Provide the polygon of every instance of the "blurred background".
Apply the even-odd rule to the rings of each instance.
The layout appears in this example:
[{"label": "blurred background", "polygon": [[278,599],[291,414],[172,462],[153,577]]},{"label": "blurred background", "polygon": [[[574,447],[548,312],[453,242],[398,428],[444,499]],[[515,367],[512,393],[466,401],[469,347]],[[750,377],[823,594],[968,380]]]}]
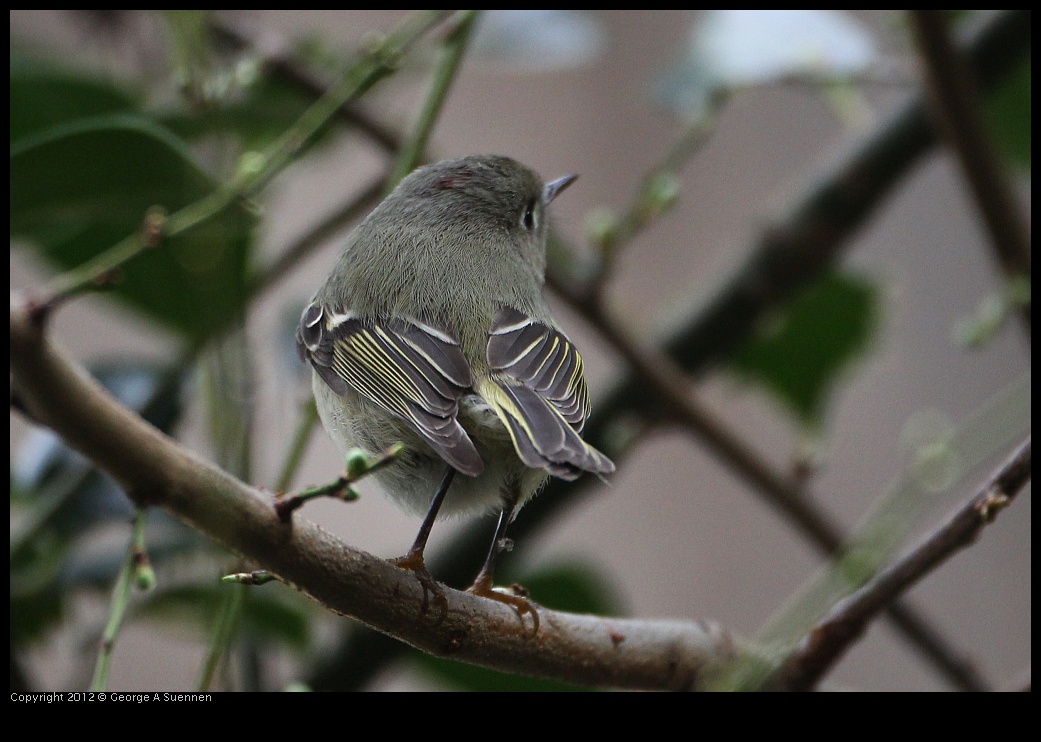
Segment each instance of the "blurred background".
[{"label": "blurred background", "polygon": [[[621,247],[606,289],[610,317],[649,348],[725,286],[765,233],[849,150],[918,94],[921,75],[903,11],[779,11],[775,14],[620,11],[493,11],[485,15],[444,105],[427,152],[430,160],[484,151],[510,155],[550,178],[573,172],[582,176],[553,206],[555,226],[579,268],[596,260],[595,236],[631,207],[642,183],[696,124],[706,132],[692,155],[661,181],[663,212]],[[748,358],[703,369],[691,387],[700,404],[778,473],[804,472],[807,497],[847,532],[862,522],[924,446],[962,431],[981,415],[1004,430],[962,461],[922,504],[898,542],[907,545],[965,499],[1030,427],[1029,342],[1015,314],[1001,323],[1002,278],[956,159],[940,145],[918,160],[841,252],[834,274],[862,300],[848,346],[811,400],[799,406],[756,372]],[[632,444],[608,483],[586,482],[581,495],[517,546],[507,573],[532,588],[545,575],[572,574],[597,609],[630,616],[709,619],[752,638],[826,562],[821,553],[698,437],[676,426],[658,426]],[[350,224],[339,228],[249,307],[244,338],[225,340],[191,376],[175,434],[192,448],[223,463],[248,461],[249,481],[273,489],[310,384],[289,343],[301,307],[325,275]],[[136,93],[190,144],[194,159],[216,180],[227,181],[247,146],[218,130],[195,138],[176,127],[192,110],[192,67],[169,19],[145,13],[11,11],[12,46]],[[1028,667],[1031,648],[1031,500],[1027,489],[973,546],[936,570],[906,598],[992,688],[1011,687]],[[85,688],[107,610],[112,570],[126,546],[128,509],[116,505],[67,537],[45,609],[17,592],[26,582],[12,555],[12,615],[31,617],[31,627],[11,638],[23,671],[36,691]],[[132,614],[113,655],[110,690],[195,690],[210,646],[216,581],[234,562],[193,552],[165,560],[154,552],[160,588],[185,588]],[[281,174],[256,198],[258,219],[248,260],[267,265],[391,166],[394,157],[360,130],[341,127]],[[329,616],[275,584],[269,620],[295,627],[244,632],[243,645],[214,687],[249,687],[247,665],[269,690],[308,680],[308,668],[348,631],[348,620]],[[184,354],[186,334],[108,295],[81,297],[54,315],[55,341],[84,363],[171,363]],[[318,73],[405,17],[405,11],[270,11],[217,15],[218,22],[253,39],[260,53],[286,53]],[[949,690],[953,685],[883,618],[827,679],[834,687],[864,690]],[[357,503],[315,501],[299,513],[354,546],[384,557],[400,556],[410,544],[419,525],[365,484]],[[406,132],[426,96],[438,37],[436,32],[361,102],[361,111],[391,131]],[[559,320],[582,350],[594,406],[626,373],[625,363],[589,322],[554,295]],[[47,444],[12,411],[12,545],[26,532],[34,507],[16,497],[39,470]],[[376,668],[363,688],[381,690],[465,687],[441,667],[404,654]],[[26,237],[12,233],[11,288],[31,291],[59,272]],[[313,435],[294,486],[326,482],[343,467],[323,430]],[[227,407],[249,409],[251,437],[216,445],[207,393]],[[257,373],[245,385],[217,384],[222,368],[248,356]],[[473,524],[450,520],[434,527],[430,555]],[[1011,172],[1029,219],[1029,157]],[[762,322],[762,337],[778,337],[784,313]],[[165,537],[159,516],[149,520],[158,553]],[[1012,398],[1012,414],[995,418],[995,401]],[[721,79],[734,90],[724,101],[716,96]],[[232,65],[212,59],[210,71]]]}]

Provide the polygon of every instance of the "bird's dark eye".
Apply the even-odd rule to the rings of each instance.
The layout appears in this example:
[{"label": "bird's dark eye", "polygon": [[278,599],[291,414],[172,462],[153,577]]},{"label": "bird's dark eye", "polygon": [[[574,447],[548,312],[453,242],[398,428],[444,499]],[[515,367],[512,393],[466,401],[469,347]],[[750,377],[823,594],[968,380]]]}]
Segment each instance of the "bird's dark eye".
[{"label": "bird's dark eye", "polygon": [[538,221],[537,216],[538,200],[531,199],[526,206],[522,216],[521,223],[523,227],[529,231],[533,231],[536,229]]}]

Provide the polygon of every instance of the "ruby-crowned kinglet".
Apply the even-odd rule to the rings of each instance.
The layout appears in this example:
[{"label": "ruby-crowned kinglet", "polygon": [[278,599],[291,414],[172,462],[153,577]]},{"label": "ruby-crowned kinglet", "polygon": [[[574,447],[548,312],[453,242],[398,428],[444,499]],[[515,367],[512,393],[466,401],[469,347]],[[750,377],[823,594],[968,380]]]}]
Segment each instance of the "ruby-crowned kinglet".
[{"label": "ruby-crowned kinglet", "polygon": [[437,515],[501,511],[489,556],[469,591],[511,604],[520,612],[538,616],[525,598],[492,589],[495,556],[506,546],[505,530],[521,507],[540,489],[551,474],[571,481],[585,471],[603,475],[614,470],[613,463],[579,436],[590,409],[581,356],[556,323],[543,296],[548,204],[578,176],[567,176],[544,184],[537,174],[512,159],[500,156],[469,156],[417,168],[353,230],[329,277],[302,314],[297,336],[299,351],[313,366],[313,389],[324,426],[345,456],[355,446],[373,456],[399,441],[406,447],[395,462],[373,474],[384,491],[405,510],[426,517],[412,549],[394,563],[412,570],[427,590],[443,601],[443,594],[426,569],[422,555],[430,529]]}]

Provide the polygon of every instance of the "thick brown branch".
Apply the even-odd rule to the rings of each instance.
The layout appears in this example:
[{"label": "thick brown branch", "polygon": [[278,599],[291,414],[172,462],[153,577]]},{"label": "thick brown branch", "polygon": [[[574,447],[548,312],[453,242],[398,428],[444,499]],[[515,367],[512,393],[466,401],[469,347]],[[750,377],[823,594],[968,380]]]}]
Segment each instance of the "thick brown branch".
[{"label": "thick brown branch", "polygon": [[706,667],[734,658],[739,648],[726,630],[700,622],[643,621],[568,614],[539,607],[540,629],[535,637],[508,606],[454,590],[446,590],[447,612],[443,621],[435,622],[421,612],[423,589],[410,573],[372,555],[350,547],[302,518],[284,524],[276,514],[272,498],[232,477],[176,443],[116,401],[81,368],[48,341],[41,327],[30,319],[24,300],[11,298],[11,381],[36,422],[47,426],[114,478],[137,504],[158,506],[247,560],[307,594],[333,612],[350,617],[430,653],[499,670],[603,687],[658,689],[696,689],[703,686]]},{"label": "thick brown branch", "polygon": [[1031,478],[1031,441],[1028,437],[980,490],[947,521],[908,553],[880,572],[869,582],[835,606],[825,618],[813,627],[797,649],[782,666],[776,679],[780,686],[792,690],[808,690],[814,688],[864,631],[871,621],[889,606],[904,592],[957,552],[973,543],[982,529],[1006,507]]}]

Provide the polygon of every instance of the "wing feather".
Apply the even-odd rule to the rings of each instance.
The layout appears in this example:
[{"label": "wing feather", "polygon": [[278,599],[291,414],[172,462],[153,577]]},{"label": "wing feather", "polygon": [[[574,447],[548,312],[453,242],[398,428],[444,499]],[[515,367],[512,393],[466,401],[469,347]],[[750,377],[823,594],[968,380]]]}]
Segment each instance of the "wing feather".
[{"label": "wing feather", "polygon": [[589,414],[589,398],[580,354],[568,338],[559,331],[529,318],[516,309],[504,307],[496,314],[489,335],[486,357],[495,376],[490,380],[478,380],[477,390],[489,403],[506,426],[519,456],[527,466],[545,468],[552,473],[566,479],[574,479],[583,471],[607,474],[615,469],[609,459],[581,438],[580,433]]},{"label": "wing feather", "polygon": [[455,337],[445,331],[420,323],[397,319],[386,322],[366,320],[313,303],[303,313],[297,333],[298,350],[330,388],[341,396],[355,392],[405,421],[449,463],[465,475],[476,476],[482,472],[484,464],[473,443],[458,421],[459,401],[472,385],[471,371]]}]

